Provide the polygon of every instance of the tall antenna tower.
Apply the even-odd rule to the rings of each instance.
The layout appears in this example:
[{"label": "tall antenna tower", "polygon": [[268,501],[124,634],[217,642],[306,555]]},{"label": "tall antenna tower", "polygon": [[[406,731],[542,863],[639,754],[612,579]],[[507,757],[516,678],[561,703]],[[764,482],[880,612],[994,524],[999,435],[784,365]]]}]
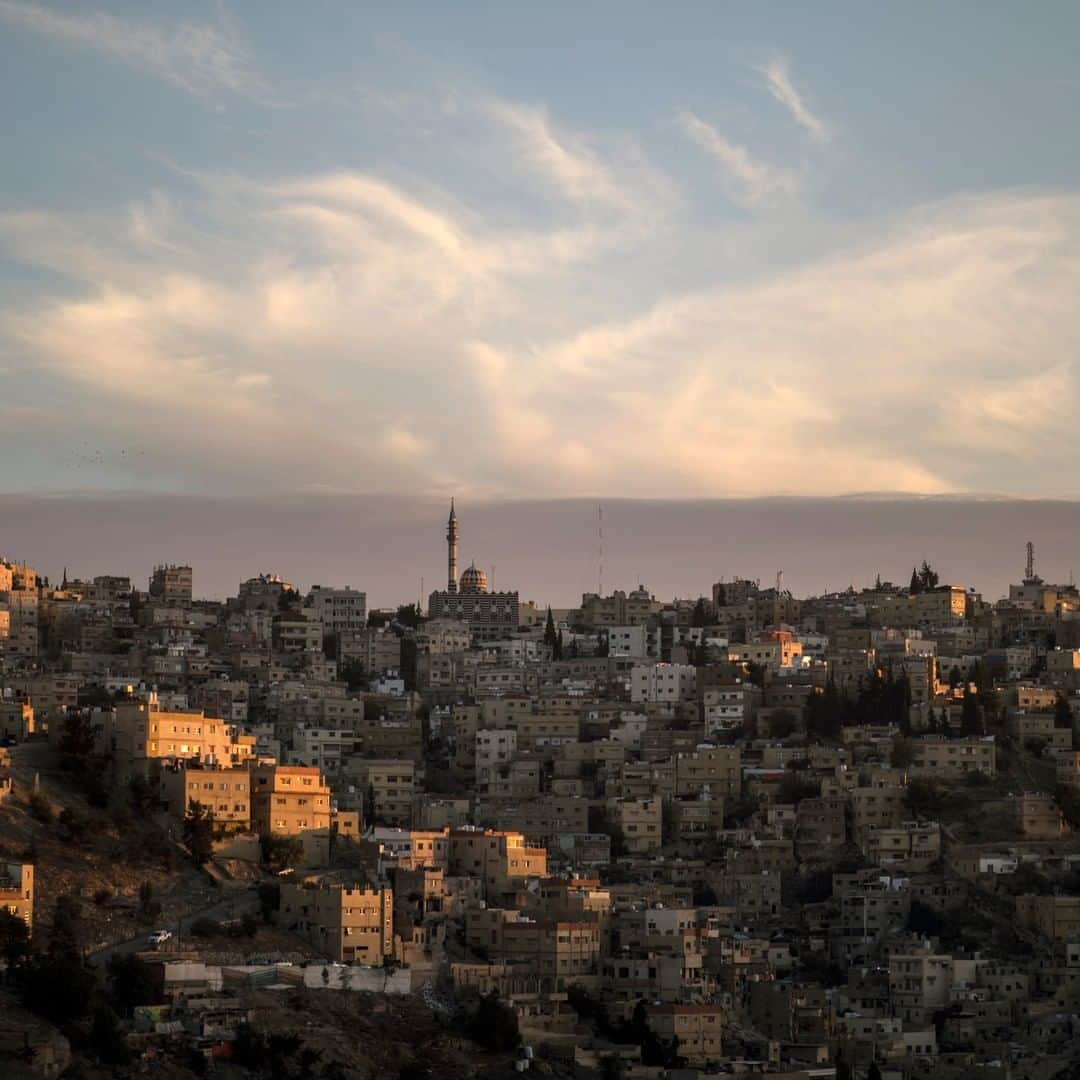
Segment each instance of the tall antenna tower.
[{"label": "tall antenna tower", "polygon": [[1026,562],[1026,571],[1025,580],[1030,581],[1034,579],[1034,547],[1033,542],[1029,540],[1026,545],[1026,551],[1027,555]]},{"label": "tall antenna tower", "polygon": [[603,510],[602,505],[598,505],[598,595],[603,597],[604,546],[603,529]]},{"label": "tall antenna tower", "polygon": [[783,575],[784,571],[780,568],[776,574],[775,590],[778,598],[781,593],[782,587]]}]

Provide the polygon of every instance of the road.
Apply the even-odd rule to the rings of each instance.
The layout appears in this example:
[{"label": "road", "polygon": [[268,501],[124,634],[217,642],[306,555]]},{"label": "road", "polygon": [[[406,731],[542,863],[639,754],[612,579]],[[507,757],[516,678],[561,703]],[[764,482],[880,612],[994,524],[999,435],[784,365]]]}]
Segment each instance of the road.
[{"label": "road", "polygon": [[152,950],[147,941],[151,932],[158,929],[170,929],[174,936],[164,947],[157,950],[161,955],[167,957],[170,952],[182,949],[184,935],[197,920],[204,918],[221,921],[237,918],[247,913],[259,911],[259,900],[255,887],[232,893],[211,905],[197,911],[185,915],[176,923],[161,923],[129,940],[107,946],[90,954],[89,961],[93,966],[104,966],[112,956],[133,954]]}]

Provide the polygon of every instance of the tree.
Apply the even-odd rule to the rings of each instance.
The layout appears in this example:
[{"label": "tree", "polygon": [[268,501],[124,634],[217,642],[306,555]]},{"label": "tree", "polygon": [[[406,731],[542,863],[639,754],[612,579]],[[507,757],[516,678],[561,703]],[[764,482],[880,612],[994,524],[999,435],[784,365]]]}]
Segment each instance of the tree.
[{"label": "tree", "polygon": [[806,798],[816,798],[820,796],[820,783],[816,781],[805,780],[796,772],[787,770],[779,785],[776,798],[778,803],[785,804],[797,804]]},{"label": "tree", "polygon": [[921,583],[916,568],[913,566],[909,588],[909,594],[913,596],[918,595],[921,591]]},{"label": "tree", "polygon": [[30,935],[25,921],[6,909],[0,909],[0,956],[5,962],[10,974],[30,956]]},{"label": "tree", "polygon": [[961,722],[961,734],[966,737],[973,736],[979,736],[984,734],[984,725],[978,692],[973,690],[969,684],[965,688],[962,701]]},{"label": "tree", "polygon": [[99,1003],[94,1010],[89,1038],[89,1046],[95,1057],[104,1065],[124,1065],[130,1060],[130,1053],[116,1013],[104,1003]]},{"label": "tree", "polygon": [[299,837],[270,833],[260,835],[260,845],[263,863],[274,871],[280,871],[292,867],[303,857],[304,851],[303,844]]},{"label": "tree", "polygon": [[906,769],[915,762],[915,747],[912,739],[902,736],[898,736],[893,740],[890,761],[893,768]]},{"label": "tree", "polygon": [[939,582],[939,576],[937,572],[933,570],[929,563],[924,559],[919,570],[918,575],[919,584],[921,592],[927,592],[937,587]]},{"label": "tree", "polygon": [[425,621],[421,610],[418,605],[414,603],[399,606],[396,613],[395,620],[401,626],[415,629]]},{"label": "tree", "polygon": [[925,780],[911,780],[907,786],[905,793],[905,801],[910,812],[916,820],[934,820],[940,817],[944,804],[944,800],[940,789],[934,782]]},{"label": "tree", "polygon": [[182,828],[183,841],[190,853],[194,864],[199,867],[209,861],[213,853],[214,816],[211,809],[197,801],[193,801],[183,821]]},{"label": "tree", "polygon": [[140,914],[144,919],[151,920],[157,917],[161,910],[161,903],[155,898],[153,884],[148,881],[144,881],[140,884],[138,892]]},{"label": "tree", "polygon": [[755,661],[748,661],[746,665],[746,675],[747,681],[756,686],[763,689],[765,685],[766,675],[766,669],[765,665],[756,663]]},{"label": "tree", "polygon": [[513,1008],[499,999],[497,992],[493,991],[487,995],[481,996],[474,1010],[464,1018],[465,1035],[489,1050],[500,1052],[510,1052],[516,1049],[521,1041],[517,1015]]},{"label": "tree", "polygon": [[708,622],[708,612],[704,597],[699,597],[694,607],[691,619],[691,626],[695,628],[702,628],[706,626]]},{"label": "tree", "polygon": [[117,953],[109,958],[106,969],[109,994],[114,1007],[125,1017],[131,1016],[135,1007],[154,1003],[156,999],[154,986],[149,967],[137,955]]},{"label": "tree", "polygon": [[83,921],[80,902],[70,894],[59,895],[55,903],[50,934],[50,952],[63,953],[80,954]]},{"label": "tree", "polygon": [[[81,772],[86,769],[93,755],[95,746],[95,730],[91,722],[89,712],[83,709],[74,709],[67,712],[63,718],[59,748],[62,755],[64,769],[73,772]],[[109,707],[113,704],[110,696]]]},{"label": "tree", "polygon": [[262,882],[258,885],[257,892],[263,921],[269,924],[272,920],[274,912],[280,910],[281,893],[280,884],[276,881]]},{"label": "tree", "polygon": [[70,843],[78,845],[83,843],[88,839],[90,831],[90,822],[74,809],[69,807],[62,810],[57,820],[62,839]]},{"label": "tree", "polygon": [[1073,720],[1072,711],[1068,700],[1066,696],[1059,692],[1055,702],[1055,728],[1071,729],[1073,726]]},{"label": "tree", "polygon": [[557,634],[553,655],[553,659],[560,662],[563,658],[564,652],[564,637],[562,629],[560,628]]},{"label": "tree", "polygon": [[338,678],[346,683],[347,687],[350,692],[366,688],[368,683],[368,675],[363,663],[360,659],[352,658],[338,661]]},{"label": "tree", "polygon": [[544,642],[554,651],[557,640],[557,634],[551,607],[548,605],[544,637]]},{"label": "tree", "polygon": [[790,710],[780,709],[769,718],[769,733],[771,737],[782,739],[786,738],[794,733],[798,725],[797,717]]},{"label": "tree", "polygon": [[32,791],[29,800],[29,806],[30,812],[34,819],[46,825],[52,824],[54,817],[52,806],[48,798],[40,791]]},{"label": "tree", "polygon": [[883,1080],[881,1069],[876,1061],[872,1061],[867,1072],[867,1080]]}]

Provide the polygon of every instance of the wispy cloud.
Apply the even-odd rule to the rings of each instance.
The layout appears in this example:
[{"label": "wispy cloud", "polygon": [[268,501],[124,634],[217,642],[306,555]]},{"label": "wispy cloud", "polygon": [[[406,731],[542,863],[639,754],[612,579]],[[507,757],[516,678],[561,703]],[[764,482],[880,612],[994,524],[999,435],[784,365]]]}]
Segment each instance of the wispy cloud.
[{"label": "wispy cloud", "polygon": [[740,205],[752,207],[794,195],[799,190],[800,178],[796,172],[775,165],[756,157],[744,147],[731,142],[713,127],[692,112],[684,110],[677,115],[677,121],[686,135],[703,150],[720,166],[728,193]]},{"label": "wispy cloud", "polygon": [[761,71],[766,78],[767,86],[773,97],[787,108],[796,122],[816,141],[820,143],[828,142],[831,137],[831,131],[827,124],[812,111],[792,82],[785,57],[775,55]]},{"label": "wispy cloud", "polygon": [[487,106],[491,115],[514,134],[521,150],[532,165],[550,180],[566,199],[579,204],[602,204],[622,210],[628,209],[634,201],[630,193],[598,155],[582,138],[556,131],[545,109],[541,107],[493,100]]},{"label": "wispy cloud", "polygon": [[107,13],[83,9],[71,14],[19,0],[0,0],[0,19],[46,37],[87,48],[112,57],[140,70],[148,72],[191,93],[199,94],[221,89],[247,94],[260,93],[259,82],[242,50],[230,36],[217,27],[203,23],[182,23],[167,27],[122,19]]}]

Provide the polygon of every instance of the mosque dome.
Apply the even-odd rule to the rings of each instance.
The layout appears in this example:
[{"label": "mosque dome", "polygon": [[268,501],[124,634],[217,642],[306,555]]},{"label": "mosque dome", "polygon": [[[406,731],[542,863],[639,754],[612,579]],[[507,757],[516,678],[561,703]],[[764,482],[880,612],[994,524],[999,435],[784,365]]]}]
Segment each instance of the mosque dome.
[{"label": "mosque dome", "polygon": [[459,589],[460,593],[486,593],[489,589],[486,574],[473,563],[465,570],[461,576]]}]

